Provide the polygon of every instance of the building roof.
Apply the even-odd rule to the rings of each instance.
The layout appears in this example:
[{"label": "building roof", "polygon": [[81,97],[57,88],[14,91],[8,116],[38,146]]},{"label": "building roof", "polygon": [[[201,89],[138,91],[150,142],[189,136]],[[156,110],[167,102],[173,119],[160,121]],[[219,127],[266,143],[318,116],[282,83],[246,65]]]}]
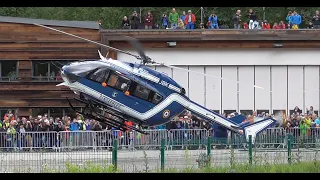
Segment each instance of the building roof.
[{"label": "building roof", "polygon": [[12,23],[27,24],[34,24],[34,23],[51,26],[70,27],[78,28],[93,29],[99,29],[99,25],[98,22],[90,21],[72,21],[54,20],[37,19],[29,18],[14,17],[6,16],[0,16],[0,22]]}]

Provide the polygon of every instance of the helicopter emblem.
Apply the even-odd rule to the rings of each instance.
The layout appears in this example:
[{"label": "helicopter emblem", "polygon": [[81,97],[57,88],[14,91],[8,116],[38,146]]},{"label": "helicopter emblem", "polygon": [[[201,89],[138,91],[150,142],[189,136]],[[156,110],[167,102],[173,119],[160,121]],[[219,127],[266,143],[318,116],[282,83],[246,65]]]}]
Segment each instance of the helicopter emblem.
[{"label": "helicopter emblem", "polygon": [[163,118],[165,119],[169,117],[170,115],[170,110],[165,110],[163,113]]},{"label": "helicopter emblem", "polygon": [[116,98],[114,97],[116,97],[118,93],[114,91],[112,94],[112,97]]}]

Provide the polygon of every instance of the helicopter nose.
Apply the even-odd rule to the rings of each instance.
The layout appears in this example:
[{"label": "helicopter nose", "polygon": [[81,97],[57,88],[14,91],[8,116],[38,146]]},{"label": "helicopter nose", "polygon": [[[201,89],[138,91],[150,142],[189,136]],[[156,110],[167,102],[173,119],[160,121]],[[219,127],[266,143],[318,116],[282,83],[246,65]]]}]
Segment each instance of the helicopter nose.
[{"label": "helicopter nose", "polygon": [[75,74],[68,71],[68,65],[67,67],[66,65],[62,67],[61,78],[62,76],[63,80],[68,82],[71,83],[78,82],[76,81],[80,80],[81,77],[76,75]]}]

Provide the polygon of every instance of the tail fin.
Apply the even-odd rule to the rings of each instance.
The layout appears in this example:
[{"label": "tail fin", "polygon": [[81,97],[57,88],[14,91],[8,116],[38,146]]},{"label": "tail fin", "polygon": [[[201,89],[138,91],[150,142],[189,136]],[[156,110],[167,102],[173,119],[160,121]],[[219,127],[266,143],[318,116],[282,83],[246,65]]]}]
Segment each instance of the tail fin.
[{"label": "tail fin", "polygon": [[101,60],[106,60],[106,58],[102,56],[101,52],[98,50],[99,55]]},{"label": "tail fin", "polygon": [[256,136],[261,132],[266,129],[274,125],[277,121],[271,118],[267,118],[260,121],[255,122],[251,124],[247,124],[247,125],[241,127],[243,130],[244,134],[246,138],[246,141],[249,142],[249,136],[252,135],[252,143],[254,144]]}]

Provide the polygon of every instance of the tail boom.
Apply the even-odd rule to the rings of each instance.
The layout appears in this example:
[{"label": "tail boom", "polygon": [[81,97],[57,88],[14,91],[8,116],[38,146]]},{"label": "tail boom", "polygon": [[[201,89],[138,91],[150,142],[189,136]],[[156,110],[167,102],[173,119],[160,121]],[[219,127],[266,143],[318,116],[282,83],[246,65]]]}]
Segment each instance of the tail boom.
[{"label": "tail boom", "polygon": [[216,123],[223,126],[229,130],[234,132],[237,133],[244,134],[246,138],[247,141],[249,141],[249,137],[251,134],[252,138],[252,143],[254,143],[256,135],[267,128],[270,127],[276,123],[276,120],[272,119],[273,118],[264,119],[260,121],[251,124],[249,123],[241,124],[237,124],[230,119],[224,117],[199,105],[194,102],[190,101],[190,102],[187,107],[184,107],[187,109],[200,118],[201,118],[207,121],[212,124]]}]

